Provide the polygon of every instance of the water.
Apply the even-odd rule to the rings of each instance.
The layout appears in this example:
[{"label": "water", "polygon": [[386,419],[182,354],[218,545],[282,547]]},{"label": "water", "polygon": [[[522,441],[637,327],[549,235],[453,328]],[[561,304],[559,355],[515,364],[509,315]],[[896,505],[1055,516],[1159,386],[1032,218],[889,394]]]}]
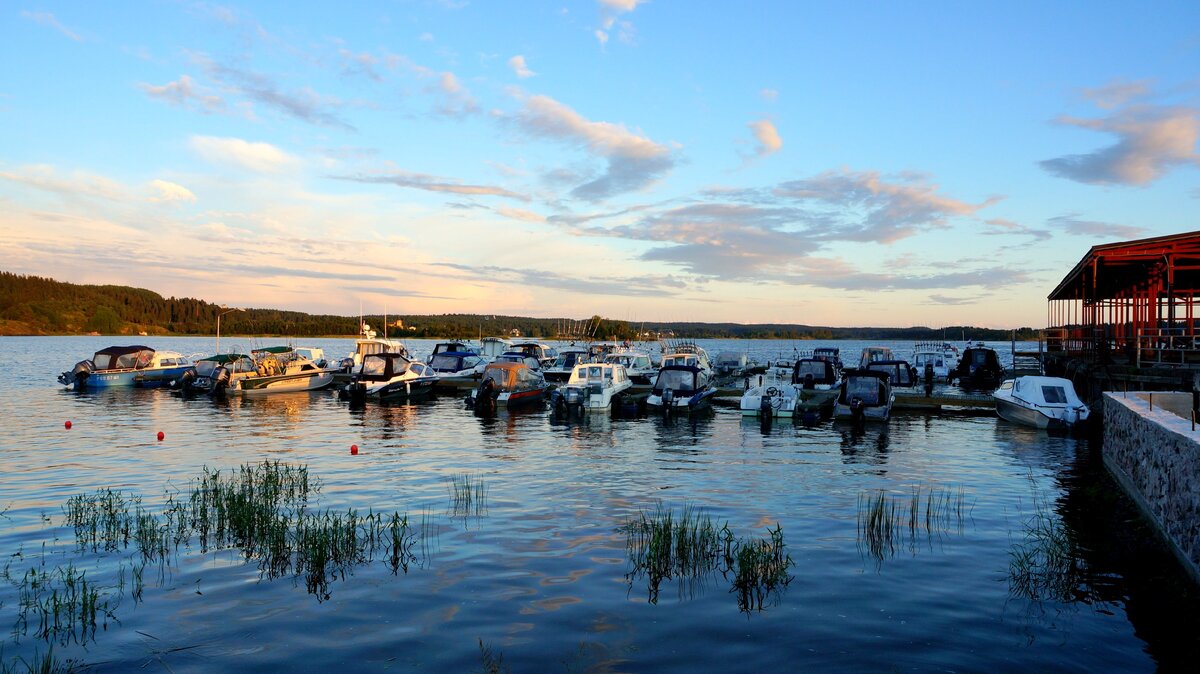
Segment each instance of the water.
[{"label": "water", "polygon": [[[173,671],[237,669],[477,671],[489,664],[480,644],[512,671],[878,670],[883,669],[1132,671],[1186,667],[1195,661],[1200,637],[1170,616],[1195,615],[1200,603],[1173,561],[1104,472],[1087,439],[1055,438],[987,416],[897,414],[888,425],[856,431],[840,423],[760,425],[725,407],[699,419],[552,419],[542,409],[478,419],[455,397],[353,410],[328,392],[214,401],[147,389],[72,395],[55,385],[53,377],[96,349],[128,339],[82,338],[0,338],[0,398],[6,428],[0,452],[0,551],[10,579],[0,583],[0,627],[7,629],[3,661],[45,651],[49,643],[17,628],[19,580],[29,567],[73,564],[103,586],[114,615],[94,636],[53,638],[56,658],[75,658],[102,671],[167,666]],[[236,550],[200,552],[195,543],[168,566],[147,565],[140,602],[114,579],[136,559],[134,551],[79,552],[61,509],[71,496],[110,486],[157,505],[166,489],[184,489],[205,467],[228,468],[265,459],[305,465],[321,482],[320,507],[406,513],[427,523],[416,563],[395,573],[378,557],[330,583],[328,599],[308,593],[303,577],[266,578]],[[622,524],[658,502],[678,512],[688,503],[727,523],[737,537],[762,538],[781,525],[793,579],[757,609],[740,606],[730,578],[716,571],[694,579],[663,579],[655,595],[646,577],[631,573]],[[862,498],[884,491],[905,505],[912,489],[962,495],[962,506],[931,526],[909,531],[907,512],[890,545],[874,551],[858,530]],[[1031,590],[1013,579],[1013,553],[1038,515],[1068,544],[1069,556]],[[449,483],[462,474],[481,480],[487,490],[485,507],[456,514]],[[791,351],[791,343],[710,341],[710,353],[738,345],[763,361]],[[212,350],[212,340],[141,338],[152,346],[190,353]],[[336,358],[352,350],[352,340],[304,340]],[[844,359],[854,360],[863,343],[840,342]],[[419,354],[433,343],[409,344]]]}]

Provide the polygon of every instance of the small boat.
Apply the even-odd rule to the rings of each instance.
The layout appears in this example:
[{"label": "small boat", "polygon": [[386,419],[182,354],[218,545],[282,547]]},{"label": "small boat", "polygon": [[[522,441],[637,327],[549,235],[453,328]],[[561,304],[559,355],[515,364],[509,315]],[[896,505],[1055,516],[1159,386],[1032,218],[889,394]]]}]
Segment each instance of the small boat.
[{"label": "small boat", "polygon": [[765,375],[756,377],[757,385],[749,388],[744,392],[740,402],[741,413],[745,416],[788,418],[794,416],[796,405],[799,400],[799,392],[796,386],[791,383],[783,381],[776,377]]},{"label": "small boat", "polygon": [[915,344],[911,362],[917,373],[917,378],[923,380],[927,368],[932,369],[932,376],[935,381],[947,381],[956,363],[948,357],[946,347],[950,345],[939,342],[925,342]]},{"label": "small boat", "polygon": [[672,356],[664,356],[664,365],[660,369],[653,388],[646,400],[647,408],[664,411],[664,413],[677,412],[691,413],[708,407],[717,390],[711,383],[711,371],[696,364],[665,364],[677,360]]},{"label": "small boat", "polygon": [[443,352],[430,359],[428,366],[438,378],[459,377],[479,377],[488,363],[485,358],[479,354],[468,352]]},{"label": "small boat", "polygon": [[825,360],[831,362],[839,373],[844,369],[844,365],[840,357],[840,349],[835,347],[818,347],[813,349],[811,357],[818,360]]},{"label": "small boat", "polygon": [[980,343],[965,349],[957,368],[951,372],[951,378],[957,380],[962,387],[978,389],[994,389],[1003,381],[1004,370],[995,351]]},{"label": "small boat", "polygon": [[412,361],[400,353],[379,353],[368,355],[364,360],[360,370],[349,384],[341,391],[340,396],[353,401],[360,401],[370,398],[383,400],[407,398],[413,398],[431,393],[438,379],[435,372],[422,363]]},{"label": "small boat", "polygon": [[717,375],[724,376],[739,376],[745,373],[750,364],[748,353],[743,352],[727,351],[723,351],[718,353],[713,361],[714,370]]},{"label": "small boat", "polygon": [[836,365],[836,361],[825,358],[819,358],[815,356],[811,358],[801,358],[794,363],[791,379],[791,383],[803,389],[812,390],[829,390],[835,388],[839,385],[841,377],[841,369]]},{"label": "small boat", "polygon": [[870,363],[878,361],[885,361],[894,359],[891,348],[883,347],[873,346],[875,347],[867,347],[863,349],[858,366],[859,369],[866,369]]},{"label": "small boat", "polygon": [[513,343],[506,352],[499,355],[506,355],[512,353],[521,353],[525,355],[530,356],[538,360],[541,367],[545,367],[554,363],[558,355],[555,349],[539,342],[533,341],[525,341],[521,342]]},{"label": "small boat", "polygon": [[866,369],[889,373],[889,383],[894,387],[910,388],[919,385],[918,372],[905,360],[879,360],[869,363]]},{"label": "small boat", "polygon": [[856,422],[871,420],[878,421],[887,421],[895,399],[889,380],[888,372],[862,369],[852,369],[845,371],[839,394],[834,407],[834,414],[836,418],[850,419]]},{"label": "small boat", "polygon": [[576,409],[582,411],[610,411],[614,400],[633,385],[622,365],[610,363],[584,363],[575,367],[565,387],[554,391],[551,395],[552,408],[560,414]]},{"label": "small boat", "polygon": [[560,349],[554,362],[542,369],[547,381],[557,383],[566,382],[572,375],[577,365],[582,363],[591,362],[588,349],[583,347],[571,346]]},{"label": "small boat", "polygon": [[251,350],[251,355],[257,367],[257,375],[229,381],[225,391],[229,393],[258,394],[318,390],[329,386],[333,383],[335,370],[321,367],[289,346],[276,346]]},{"label": "small boat", "polygon": [[516,363],[523,364],[540,373],[542,372],[543,364],[541,360],[534,356],[524,352],[518,351],[511,351],[498,356],[491,362],[496,363]]},{"label": "small boat", "polygon": [[500,355],[510,350],[513,345],[512,340],[504,337],[484,337],[480,341],[479,355],[484,358],[485,362],[490,362]]},{"label": "small boat", "polygon": [[998,390],[993,393],[998,415],[1005,420],[1041,429],[1056,430],[1072,430],[1085,423],[1089,415],[1089,408],[1079,399],[1070,380],[1063,378],[1040,376],[1022,376],[1003,382]]},{"label": "small boat", "polygon": [[229,354],[219,354],[202,358],[195,361],[194,368],[183,375],[181,380],[184,393],[220,394],[224,392],[232,382],[259,375],[256,363],[249,355],[233,353]]},{"label": "small boat", "polygon": [[425,362],[430,362],[439,355],[443,353],[462,353],[479,354],[479,349],[468,342],[458,341],[451,341],[449,342],[441,342],[436,344],[431,352],[429,357]]},{"label": "small boat", "polygon": [[630,380],[635,384],[648,385],[658,370],[653,364],[648,353],[639,351],[629,350],[610,354],[605,357],[604,362],[623,366]]},{"label": "small boat", "polygon": [[[340,371],[335,374],[335,380],[339,383],[347,383],[359,369],[365,356],[377,353],[398,353],[407,356],[408,352],[405,344],[401,341],[388,338],[378,338],[375,331],[368,324],[361,324],[360,329],[360,338],[355,341],[355,351],[349,354],[347,358],[342,359],[339,364]],[[321,359],[313,358],[315,362]]]},{"label": "small boat", "polygon": [[524,363],[508,362],[492,362],[485,367],[479,387],[466,398],[467,404],[478,412],[503,407],[515,407],[542,401],[547,387],[545,380],[541,373]]},{"label": "small boat", "polygon": [[128,346],[112,346],[95,352],[93,359],[77,362],[72,370],[61,373],[57,379],[65,387],[79,390],[112,387],[158,387],[168,385],[180,379],[192,366],[187,357],[175,351],[158,351],[146,346],[132,345]]}]

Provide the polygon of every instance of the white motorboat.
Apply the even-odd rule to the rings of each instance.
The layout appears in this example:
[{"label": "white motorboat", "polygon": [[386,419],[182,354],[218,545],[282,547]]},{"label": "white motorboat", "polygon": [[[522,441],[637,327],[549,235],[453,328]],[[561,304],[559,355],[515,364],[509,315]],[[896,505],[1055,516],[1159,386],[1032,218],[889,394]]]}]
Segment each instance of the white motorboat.
[{"label": "white motorboat", "polygon": [[610,363],[584,363],[575,367],[565,387],[554,391],[551,395],[552,408],[559,414],[575,409],[582,411],[597,411],[606,412],[610,410],[614,400],[633,385],[622,365]]},{"label": "white motorboat", "polygon": [[478,353],[486,362],[490,362],[502,354],[511,350],[513,343],[510,339],[503,337],[485,337],[480,340],[480,345]]},{"label": "white motorboat", "polygon": [[257,375],[238,379],[231,379],[224,383],[218,379],[213,393],[259,394],[318,390],[329,386],[333,383],[335,371],[321,367],[289,346],[277,346],[251,350],[251,355],[257,367]]},{"label": "white motorboat", "polygon": [[852,369],[845,371],[839,394],[834,407],[834,414],[836,418],[850,419],[856,422],[870,421],[888,421],[895,397],[891,389],[889,373],[874,370]]},{"label": "white motorboat", "polygon": [[770,375],[760,375],[756,378],[756,384],[745,391],[740,402],[741,413],[745,416],[788,418],[794,416],[796,406],[800,399],[800,392],[792,383]]},{"label": "white motorboat", "polygon": [[676,412],[688,413],[708,408],[717,390],[712,384],[712,372],[696,364],[694,360],[689,364],[665,364],[676,360],[676,356],[664,356],[664,364],[655,379],[654,387],[646,400],[647,408],[661,411],[665,413]]},{"label": "white motorboat", "polygon": [[653,364],[650,355],[642,351],[628,350],[606,355],[603,362],[621,365],[625,368],[627,375],[634,384],[649,384],[658,370]]},{"label": "white motorboat", "polygon": [[481,375],[488,362],[482,355],[469,352],[442,352],[432,357],[427,365],[439,378],[460,377],[470,377],[477,378]]},{"label": "white motorboat", "polygon": [[589,349],[572,345],[559,350],[558,355],[554,362],[543,368],[543,374],[547,381],[557,383],[566,382],[572,375],[578,364],[589,362]]},{"label": "white motorboat", "polygon": [[866,369],[870,363],[878,361],[887,361],[894,360],[892,350],[888,347],[882,347],[874,346],[872,347],[865,347],[862,352],[858,366],[861,369]]},{"label": "white motorboat", "polygon": [[957,359],[951,359],[946,347],[955,348],[950,345],[939,342],[925,342],[915,344],[911,362],[916,371],[918,380],[923,380],[927,367],[932,369],[932,375],[935,381],[948,381],[949,376],[957,364]]},{"label": "white motorboat", "polygon": [[998,415],[1005,420],[1042,429],[1057,430],[1070,430],[1085,422],[1089,415],[1089,408],[1079,399],[1070,380],[1063,378],[1030,375],[1004,381],[998,390],[993,393]]},{"label": "white motorboat", "polygon": [[[407,357],[408,353],[406,345],[401,341],[385,337],[381,338],[377,337],[377,333],[368,325],[364,323],[360,327],[360,338],[355,341],[355,351],[351,353],[338,364],[341,371],[335,373],[335,379],[339,382],[347,382],[359,371],[365,357],[372,354],[381,353],[398,353]],[[313,358],[314,362],[321,360]]]},{"label": "white motorboat", "polygon": [[557,358],[558,354],[554,348],[540,342],[529,340],[516,342],[509,347],[508,351],[500,355],[505,355],[516,352],[525,354],[534,358],[539,362],[539,367],[545,367],[554,363]]},{"label": "white motorboat", "polygon": [[423,363],[411,361],[400,353],[379,353],[369,355],[364,359],[361,369],[341,393],[341,397],[356,401],[372,398],[383,400],[409,398],[413,398],[431,393],[438,379],[435,373]]}]

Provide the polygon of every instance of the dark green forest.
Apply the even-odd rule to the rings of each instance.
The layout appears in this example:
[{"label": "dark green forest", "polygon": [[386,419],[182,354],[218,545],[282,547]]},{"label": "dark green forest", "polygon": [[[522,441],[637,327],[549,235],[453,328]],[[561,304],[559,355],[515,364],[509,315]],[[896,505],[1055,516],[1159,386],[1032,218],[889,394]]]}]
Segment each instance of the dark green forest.
[{"label": "dark green forest", "polygon": [[[150,290],[116,285],[79,285],[41,277],[0,272],[0,335],[67,335],[95,333],[109,335],[210,335],[215,332],[217,316],[228,310],[200,299],[164,297]],[[562,337],[605,339],[628,339],[664,337],[689,338],[827,339],[883,339],[916,340],[939,338],[1008,339],[1012,332],[964,326],[929,328],[825,327],[796,324],[676,323],[653,322],[633,323],[593,316],[589,319],[537,318],[482,314],[388,315],[389,334],[417,338],[471,338],[518,333],[522,336],[547,338]],[[352,336],[358,333],[359,316],[314,315],[301,312],[259,308],[248,308],[222,316],[222,334],[232,336]],[[1036,339],[1038,331],[1027,327],[1016,330],[1016,339]],[[380,331],[382,315],[364,316],[367,323]]]}]

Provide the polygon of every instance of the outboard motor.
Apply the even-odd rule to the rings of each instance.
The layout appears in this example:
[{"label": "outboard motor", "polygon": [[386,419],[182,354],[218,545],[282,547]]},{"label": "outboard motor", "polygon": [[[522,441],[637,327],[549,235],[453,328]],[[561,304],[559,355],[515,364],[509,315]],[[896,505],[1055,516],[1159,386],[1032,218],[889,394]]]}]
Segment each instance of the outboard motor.
[{"label": "outboard motor", "polygon": [[59,377],[59,381],[65,385],[71,386],[73,383],[76,390],[81,390],[86,386],[86,382],[94,370],[94,366],[91,360],[84,360],[75,364],[70,372],[65,372]]},{"label": "outboard motor", "polygon": [[764,393],[760,399],[760,419],[769,420],[773,414],[773,396],[768,393]]},{"label": "outboard motor", "polygon": [[674,405],[675,396],[674,392],[671,388],[667,388],[663,391],[662,398],[662,402],[664,410],[664,413],[669,413]]},{"label": "outboard motor", "polygon": [[365,382],[359,381],[357,379],[352,381],[343,388],[340,396],[348,400],[352,403],[361,403],[365,401],[366,395],[366,386]]},{"label": "outboard motor", "polygon": [[224,396],[231,380],[231,374],[228,367],[222,366],[215,370],[212,376],[212,385],[210,391],[213,395],[220,396]]},{"label": "outboard motor", "polygon": [[854,397],[850,402],[850,408],[852,419],[855,424],[862,424],[865,418],[865,403],[860,397]]},{"label": "outboard motor", "polygon": [[487,379],[481,383],[476,393],[473,405],[475,411],[480,412],[494,410],[499,393],[493,380]]},{"label": "outboard motor", "polygon": [[809,373],[804,376],[803,389],[808,390],[813,390],[815,387],[815,380],[812,374]]},{"label": "outboard motor", "polygon": [[195,381],[197,375],[194,368],[190,368],[184,372],[179,379],[172,381],[172,387],[180,389],[185,393],[190,392],[192,383]]},{"label": "outboard motor", "polygon": [[932,393],[934,380],[934,367],[932,363],[926,363],[924,366],[924,388],[926,397],[930,397]]},{"label": "outboard motor", "polygon": [[339,364],[340,369],[345,373],[350,373],[353,369],[354,363],[354,359],[351,357],[340,359]]}]

